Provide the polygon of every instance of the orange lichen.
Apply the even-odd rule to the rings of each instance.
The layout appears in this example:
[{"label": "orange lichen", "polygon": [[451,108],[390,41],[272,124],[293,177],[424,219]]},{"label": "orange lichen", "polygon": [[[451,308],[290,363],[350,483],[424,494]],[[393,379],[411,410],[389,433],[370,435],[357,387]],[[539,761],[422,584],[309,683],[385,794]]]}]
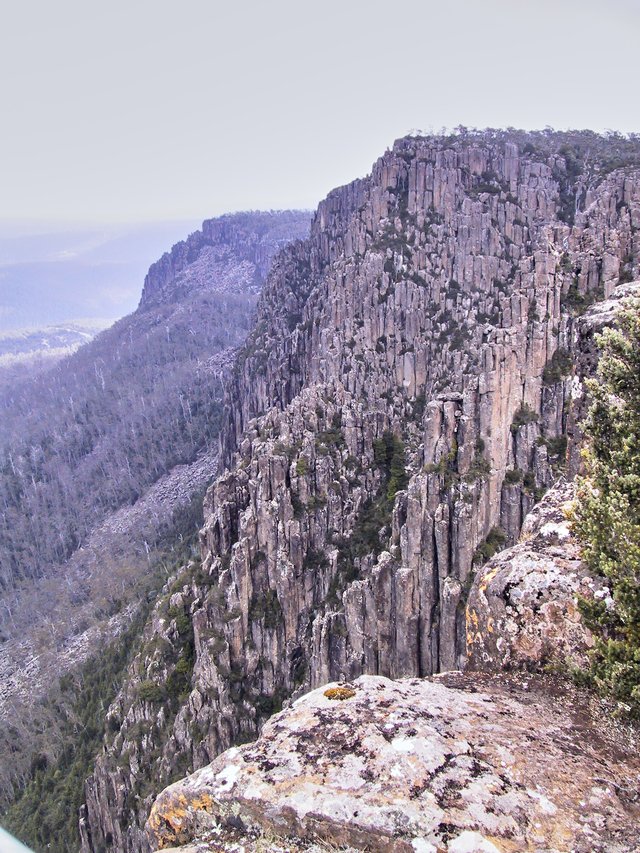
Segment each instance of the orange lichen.
[{"label": "orange lichen", "polygon": [[330,688],[324,691],[324,696],[332,700],[345,700],[351,698],[356,695],[356,691],[350,688],[341,686]]},{"label": "orange lichen", "polygon": [[169,846],[177,842],[184,843],[190,839],[189,823],[188,818],[198,811],[211,812],[215,804],[211,796],[206,793],[188,798],[182,793],[165,795],[153,805],[148,821],[148,827],[152,832],[159,849]]},{"label": "orange lichen", "polygon": [[479,621],[477,614],[473,609],[467,607],[466,616],[466,639],[467,649],[469,649],[473,646],[475,642],[481,640],[481,633],[478,631]]},{"label": "orange lichen", "polygon": [[489,583],[493,580],[500,570],[500,566],[497,566],[486,573],[480,583],[479,588],[482,593],[484,593]]}]

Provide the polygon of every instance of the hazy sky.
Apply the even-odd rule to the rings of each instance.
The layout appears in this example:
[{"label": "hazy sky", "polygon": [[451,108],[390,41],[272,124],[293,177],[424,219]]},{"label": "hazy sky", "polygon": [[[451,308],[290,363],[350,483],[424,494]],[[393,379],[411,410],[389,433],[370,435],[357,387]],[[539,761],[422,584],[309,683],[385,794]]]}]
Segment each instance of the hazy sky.
[{"label": "hazy sky", "polygon": [[584,127],[640,132],[638,40],[640,36],[639,0],[482,0],[383,2],[376,0],[226,0],[55,0],[22,0],[4,4],[0,37],[0,217],[87,220],[201,219],[233,209],[311,207],[333,187],[368,172],[373,161],[398,137],[413,129],[437,130],[444,126]]}]

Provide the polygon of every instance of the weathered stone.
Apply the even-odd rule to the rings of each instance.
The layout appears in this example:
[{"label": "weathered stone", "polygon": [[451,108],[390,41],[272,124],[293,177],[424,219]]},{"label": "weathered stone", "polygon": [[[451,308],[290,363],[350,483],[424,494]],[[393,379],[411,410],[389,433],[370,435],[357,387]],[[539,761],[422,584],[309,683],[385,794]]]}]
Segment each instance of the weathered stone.
[{"label": "weathered stone", "polygon": [[574,485],[564,483],[552,489],[525,519],[519,544],[497,554],[478,572],[470,592],[466,609],[467,643],[467,664],[469,668],[493,671],[497,669],[583,666],[594,640],[577,611],[577,595],[607,597],[608,591],[602,580],[591,576],[581,560],[580,549],[571,534],[567,517],[574,495]]},{"label": "weathered stone", "polygon": [[619,853],[636,850],[640,812],[638,789],[640,765],[633,733],[598,719],[584,705],[584,695],[534,679],[519,680],[454,673],[431,680],[390,680],[364,675],[350,685],[355,695],[340,702],[330,701],[323,687],[308,694],[266,724],[257,742],[222,753],[213,763],[165,790],[155,802],[147,825],[153,849],[210,837],[214,850],[234,850],[247,840],[251,851],[259,836],[272,838],[272,851],[295,840],[298,850],[308,850],[321,840],[335,849],[374,850],[383,853],[509,851]]}]

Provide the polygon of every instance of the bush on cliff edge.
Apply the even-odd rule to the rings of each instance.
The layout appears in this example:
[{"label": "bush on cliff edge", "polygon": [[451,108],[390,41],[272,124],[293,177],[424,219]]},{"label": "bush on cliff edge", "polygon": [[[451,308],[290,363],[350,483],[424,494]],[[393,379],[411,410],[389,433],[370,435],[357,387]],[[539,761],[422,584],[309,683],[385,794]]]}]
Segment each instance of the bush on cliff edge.
[{"label": "bush on cliff edge", "polygon": [[633,301],[621,311],[617,329],[607,329],[598,338],[601,354],[596,378],[587,383],[593,401],[584,425],[587,444],[583,452],[588,474],[579,481],[578,495],[573,516],[573,529],[582,544],[584,559],[593,571],[607,578],[611,593],[610,599],[580,599],[579,607],[585,621],[598,639],[591,656],[589,679],[602,691],[610,694],[634,716],[640,716],[640,301]]}]

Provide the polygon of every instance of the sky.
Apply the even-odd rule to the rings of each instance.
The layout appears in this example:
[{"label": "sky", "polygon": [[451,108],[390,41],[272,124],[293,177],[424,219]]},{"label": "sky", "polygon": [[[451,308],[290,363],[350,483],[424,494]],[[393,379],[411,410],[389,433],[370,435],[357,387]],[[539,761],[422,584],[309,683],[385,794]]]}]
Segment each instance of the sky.
[{"label": "sky", "polygon": [[470,127],[583,128],[640,132],[638,40],[640,33],[639,0],[437,0],[321,0],[226,0],[109,0],[22,0],[4,4],[0,43],[0,219],[93,222],[195,220],[243,209],[314,208],[330,189],[363,175],[394,140],[412,130],[434,131],[463,124]]}]

